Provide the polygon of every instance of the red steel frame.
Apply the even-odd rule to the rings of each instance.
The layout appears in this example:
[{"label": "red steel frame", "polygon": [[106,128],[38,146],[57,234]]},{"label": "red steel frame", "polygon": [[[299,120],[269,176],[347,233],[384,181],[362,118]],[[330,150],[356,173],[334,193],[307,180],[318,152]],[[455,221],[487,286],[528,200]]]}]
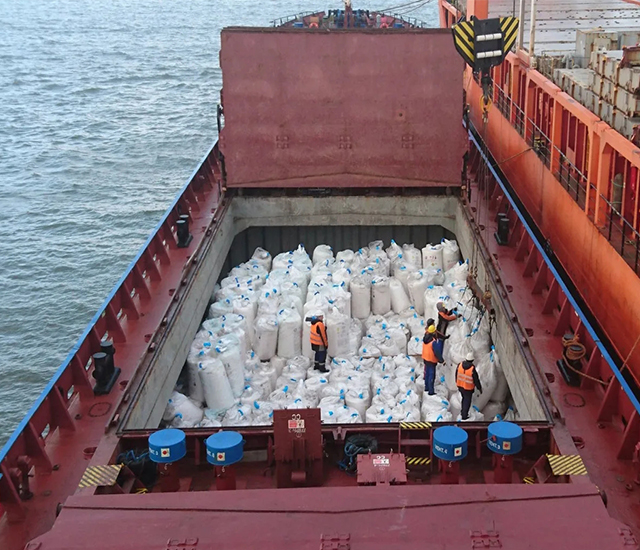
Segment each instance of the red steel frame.
[{"label": "red steel frame", "polygon": [[[635,258],[624,257],[614,248],[615,240],[602,225],[605,218],[612,215],[612,176],[620,172],[627,181],[621,209],[631,227],[637,229],[640,150],[634,145],[538,72],[528,66],[528,57],[522,52],[509,54],[504,64],[494,70],[493,106],[486,126],[482,124],[480,108],[480,88],[468,69],[465,84],[471,120],[480,131],[489,149],[578,289],[623,362],[621,370],[640,387],[640,349],[637,345],[640,332],[640,280],[635,271]],[[545,269],[524,233],[518,248],[518,258],[527,259],[526,276],[537,276],[537,293],[550,286],[545,312],[559,306],[561,314],[555,334],[569,327],[576,317]],[[622,417],[629,427],[637,425],[635,408],[615,378],[608,387],[598,418]],[[590,336],[579,326],[573,326],[583,337],[589,353],[589,373],[608,381],[611,375],[608,366],[594,349]],[[443,26],[451,26],[462,14],[453,6],[441,0],[440,20]],[[482,18],[487,16],[487,1],[471,0],[467,4],[468,13]],[[626,222],[618,220],[611,223],[619,228]],[[629,438],[637,437],[635,430],[630,430]],[[626,233],[625,239],[637,237]]]},{"label": "red steel frame", "polygon": [[[216,144],[203,160],[115,287],[47,386],[0,452],[0,513],[4,512],[0,522],[0,548],[10,550],[21,548],[30,540],[50,528],[55,518],[56,505],[75,491],[84,469],[82,463],[96,455],[111,456],[118,443],[118,437],[104,437],[109,428],[118,422],[118,406],[128,399],[127,384],[144,355],[153,350],[156,331],[168,323],[169,309],[196,268],[199,246],[212,231],[218,207],[222,205],[222,183]],[[115,388],[107,395],[94,397],[92,389],[92,354],[98,352],[101,340],[106,337],[113,339],[116,350],[115,363],[122,371]],[[176,222],[180,214],[189,214],[193,240],[187,248],[178,248],[176,240]],[[29,488],[33,495],[29,500],[22,500],[14,481],[20,477],[20,468],[30,470]]]}]

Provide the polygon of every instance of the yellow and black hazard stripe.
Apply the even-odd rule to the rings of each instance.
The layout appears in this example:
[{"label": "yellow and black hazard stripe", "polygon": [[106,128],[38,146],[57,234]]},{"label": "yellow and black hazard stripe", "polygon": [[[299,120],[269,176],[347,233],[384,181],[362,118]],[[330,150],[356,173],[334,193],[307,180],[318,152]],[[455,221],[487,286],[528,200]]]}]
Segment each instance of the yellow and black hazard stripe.
[{"label": "yellow and black hazard stripe", "polygon": [[409,430],[416,429],[429,429],[432,427],[431,423],[427,422],[401,422],[400,424],[400,428]]},{"label": "yellow and black hazard stripe", "polygon": [[579,455],[558,455],[546,454],[553,474],[557,476],[564,475],[587,475],[587,471],[582,459]]},{"label": "yellow and black hazard stripe", "polygon": [[431,463],[431,459],[428,457],[406,457],[406,465],[411,466],[423,466],[428,465]]},{"label": "yellow and black hazard stripe", "polygon": [[454,36],[455,46],[457,51],[470,66],[473,66],[475,62],[475,51],[474,47],[475,35],[473,21],[461,21],[452,27],[452,31]]},{"label": "yellow and black hazard stripe", "polygon": [[122,463],[118,465],[109,465],[91,466],[86,469],[82,477],[78,487],[83,488],[102,486],[111,486],[115,484],[118,476],[123,466]]},{"label": "yellow and black hazard stripe", "polygon": [[524,477],[523,479],[523,483],[528,484],[534,484],[536,483],[535,478],[531,477]]},{"label": "yellow and black hazard stripe", "polygon": [[505,55],[511,50],[515,42],[519,25],[519,18],[510,16],[500,18],[500,25],[503,35],[503,51]]}]

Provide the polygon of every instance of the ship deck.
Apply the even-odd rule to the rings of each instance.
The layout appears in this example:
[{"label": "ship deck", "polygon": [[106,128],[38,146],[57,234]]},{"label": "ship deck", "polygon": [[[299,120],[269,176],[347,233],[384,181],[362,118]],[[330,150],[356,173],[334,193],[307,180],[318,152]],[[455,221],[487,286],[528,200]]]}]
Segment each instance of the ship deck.
[{"label": "ship deck", "polygon": [[[558,56],[575,53],[576,30],[589,30],[600,29],[604,32],[640,29],[640,6],[635,3],[617,0],[536,0],[536,18],[534,48],[536,55],[547,55]],[[519,3],[512,0],[490,0],[489,5],[489,16],[494,17],[510,15],[519,16]],[[531,1],[525,3],[525,12],[523,45],[524,49],[529,49],[531,21]]]}]

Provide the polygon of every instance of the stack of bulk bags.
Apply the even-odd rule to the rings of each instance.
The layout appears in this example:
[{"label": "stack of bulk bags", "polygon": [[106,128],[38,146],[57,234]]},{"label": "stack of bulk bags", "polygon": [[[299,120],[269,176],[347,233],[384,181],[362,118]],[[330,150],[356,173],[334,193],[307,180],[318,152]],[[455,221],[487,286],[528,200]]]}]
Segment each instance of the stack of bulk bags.
[{"label": "stack of bulk bags", "polygon": [[[394,242],[385,250],[383,241],[374,241],[355,252],[349,249],[335,253],[328,245],[317,245],[311,259],[302,245],[272,258],[268,251],[258,247],[250,260],[232,269],[214,292],[208,318],[197,334],[187,356],[187,388],[190,398],[175,396],[167,410],[167,423],[202,427],[264,425],[271,424],[274,410],[319,407],[325,423],[388,422],[413,421],[448,422],[459,415],[459,395],[455,382],[455,368],[471,349],[476,355],[478,372],[485,387],[482,396],[475,396],[473,418],[498,416],[508,411],[508,387],[491,342],[487,320],[475,306],[467,285],[468,262],[461,262],[457,242],[444,239],[442,243],[418,249],[412,244],[400,245]],[[421,353],[427,318],[437,318],[436,303],[443,302],[449,310],[457,305],[462,317],[450,324],[445,351],[446,364],[438,367],[434,396],[425,396]],[[327,374],[313,370],[309,318],[323,316],[328,336]],[[175,412],[176,398],[186,411]],[[199,404],[207,406],[205,416]]]}]

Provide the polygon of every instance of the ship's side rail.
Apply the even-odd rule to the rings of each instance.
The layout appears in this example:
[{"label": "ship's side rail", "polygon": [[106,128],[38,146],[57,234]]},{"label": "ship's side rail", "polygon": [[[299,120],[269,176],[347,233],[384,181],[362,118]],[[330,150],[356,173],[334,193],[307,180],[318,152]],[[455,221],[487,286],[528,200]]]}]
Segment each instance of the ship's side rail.
[{"label": "ship's side rail", "polygon": [[[154,345],[154,333],[162,324],[167,309],[179,292],[180,286],[191,270],[191,256],[196,254],[209,229],[207,223],[215,218],[216,209],[222,202],[223,190],[217,143],[204,158],[167,210],[160,221],[40,395],[0,451],[0,515],[8,514],[10,522],[27,520],[21,536],[14,537],[6,522],[0,523],[0,547],[8,548],[23,536],[26,540],[49,526],[35,525],[42,514],[39,508],[46,506],[35,492],[47,486],[44,494],[54,497],[48,501],[52,522],[56,500],[62,501],[78,483],[71,477],[82,475],[82,464],[76,465],[78,447],[81,461],[84,446],[85,459],[89,458],[101,436],[114,420],[108,413],[117,409],[117,402],[123,398],[128,383],[141,359]],[[123,370],[117,384],[108,395],[95,396],[93,389],[93,354],[100,352],[100,344],[105,339],[112,340],[116,349],[115,362]],[[188,218],[192,240],[187,248],[178,246],[177,223],[185,214]],[[54,471],[56,482],[45,477]],[[69,459],[69,464],[61,464],[61,459]]]},{"label": "ship's side rail", "polygon": [[[557,256],[602,329],[599,334],[611,344],[619,368],[629,382],[629,389],[635,396],[640,395],[640,312],[637,304],[640,290],[640,149],[530,66],[528,55],[510,52],[504,63],[493,70],[493,105],[490,109],[487,124],[481,121],[480,88],[467,69],[465,85],[469,115],[503,171],[546,239],[546,246]],[[440,0],[441,23],[450,27],[460,13],[445,0]]]}]

